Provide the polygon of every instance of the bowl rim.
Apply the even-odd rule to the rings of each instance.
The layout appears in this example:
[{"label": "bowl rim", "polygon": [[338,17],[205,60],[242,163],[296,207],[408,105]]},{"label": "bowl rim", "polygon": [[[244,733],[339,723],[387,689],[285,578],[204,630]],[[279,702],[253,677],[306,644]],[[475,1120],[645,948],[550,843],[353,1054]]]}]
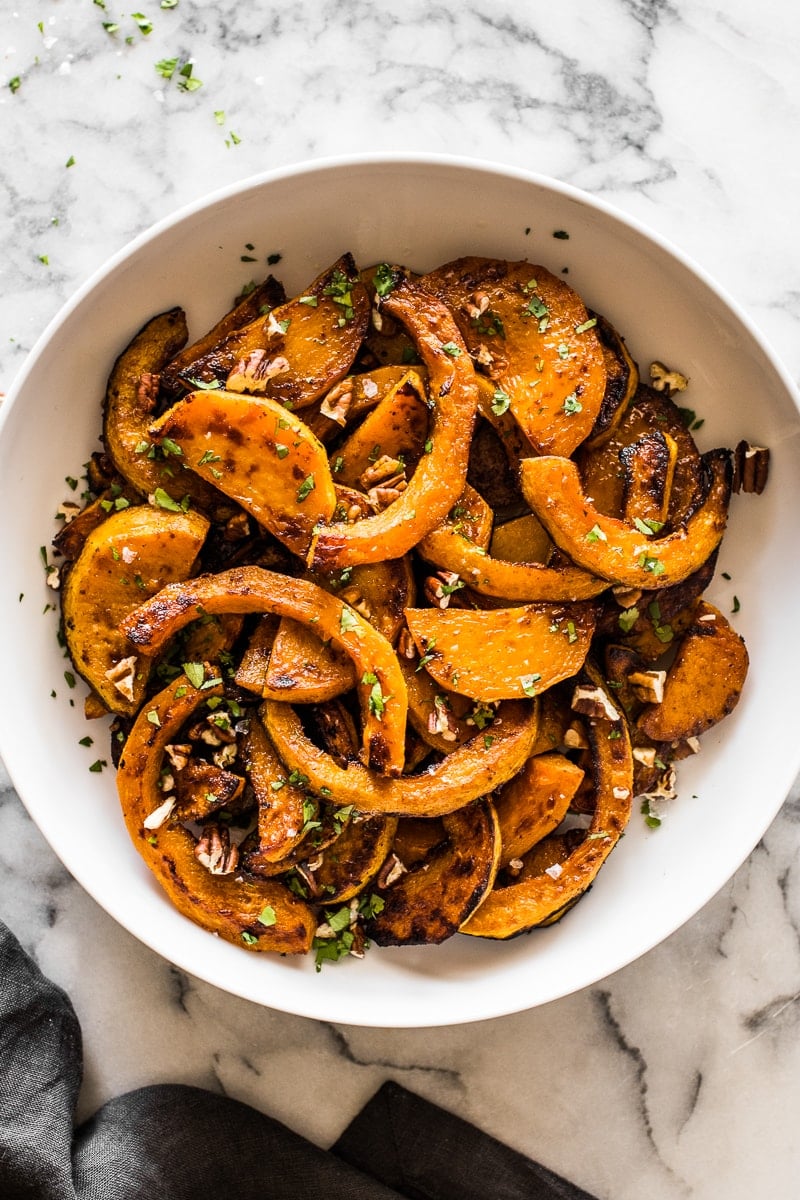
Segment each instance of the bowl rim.
[{"label": "bowl rim", "polygon": [[[800,394],[784,364],[750,316],[741,306],[701,265],[645,223],[588,192],[544,174],[482,158],[447,154],[400,152],[381,152],[337,155],[295,162],[245,177],[183,204],[140,232],[95,269],[56,312],[32,346],[14,378],[0,410],[0,439],[29,377],[53,337],[92,292],[122,264],[135,257],[138,251],[196,214],[231,199],[298,176],[313,176],[359,167],[430,168],[488,175],[530,184],[595,211],[637,235],[673,259],[718,298],[765,356],[788,397],[800,414]],[[672,935],[685,921],[682,917],[652,939],[646,947],[620,950],[602,975],[588,980],[577,989],[570,985],[532,1003],[525,997],[506,995],[480,1011],[453,1011],[432,1021],[423,1019],[413,1009],[406,1020],[392,1020],[392,1027],[421,1027],[467,1023],[503,1016],[560,999],[617,972]],[[185,961],[187,955],[164,947],[162,938],[144,936],[122,921],[123,927],[161,956],[190,973],[233,994],[263,1004],[246,989],[238,991],[234,980],[229,986]],[[0,754],[23,805],[50,845],[49,836],[17,787],[17,746],[6,736],[4,724],[0,721]],[[779,811],[800,769],[800,740],[792,755],[786,755],[785,777],[774,795],[782,796],[763,821],[761,836]],[[316,1019],[329,1019],[321,1013],[319,1004],[282,1003],[282,997],[269,997],[269,1007]],[[109,912],[107,904],[78,874],[74,876],[104,911]],[[724,880],[712,888],[693,913],[697,913],[724,884]],[[359,1026],[381,1025],[362,1016],[348,1023]],[[53,845],[53,852],[72,874],[72,870]],[[751,851],[746,851],[735,864],[736,871]]]}]

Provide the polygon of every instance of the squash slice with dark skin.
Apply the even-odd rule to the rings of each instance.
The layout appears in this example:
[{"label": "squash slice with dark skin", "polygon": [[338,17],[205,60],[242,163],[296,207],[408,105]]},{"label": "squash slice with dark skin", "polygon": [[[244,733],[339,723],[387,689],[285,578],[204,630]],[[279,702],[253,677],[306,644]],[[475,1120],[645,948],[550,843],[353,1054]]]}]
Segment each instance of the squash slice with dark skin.
[{"label": "squash slice with dark skin", "polygon": [[731,485],[730,457],[728,451],[718,450],[703,456],[710,477],[705,498],[683,524],[665,536],[646,536],[636,525],[601,514],[584,490],[574,461],[553,456],[524,460],[521,472],[522,489],[529,504],[558,547],[579,567],[615,584],[650,590],[681,582],[699,568],[714,552],[722,539],[726,524]]},{"label": "squash slice with dark skin", "polygon": [[[476,936],[504,939],[548,922],[571,907],[589,887],[621,836],[630,817],[632,799],[633,761],[626,719],[619,712],[616,720],[599,717],[587,718],[586,727],[590,746],[596,798],[595,810],[586,836],[561,865],[561,871],[555,876],[543,873],[506,887],[497,887],[486,897],[480,908],[462,928],[462,932]],[[592,669],[586,681],[604,694],[610,711],[616,711],[598,673]]]},{"label": "squash slice with dark skin", "polygon": [[351,255],[345,255],[313,281],[305,293],[292,299],[230,334],[223,342],[184,368],[179,375],[191,387],[197,386],[196,381],[212,385],[225,383],[228,390],[268,396],[295,409],[302,409],[321,397],[350,370],[367,327],[369,306],[366,290],[360,282]]},{"label": "squash slice with dark skin", "polygon": [[502,788],[494,800],[501,833],[502,847],[500,866],[506,866],[512,860],[520,859],[538,842],[556,829],[564,817],[584,775],[581,769],[560,753],[552,752],[531,757],[520,772]]},{"label": "squash slice with dark skin", "polygon": [[603,352],[594,328],[597,319],[590,318],[581,298],[562,280],[537,264],[467,257],[447,264],[422,278],[421,285],[451,308],[471,355],[496,386],[499,401],[504,396],[521,429],[540,453],[569,456],[590,433],[601,410],[606,388],[606,369]]},{"label": "squash slice with dark skin", "polygon": [[249,869],[256,869],[262,862],[271,864],[282,861],[306,836],[306,821],[317,817],[318,805],[299,782],[291,782],[275,752],[261,722],[254,715],[250,720],[243,751],[248,779],[257,803],[257,842],[249,852],[245,866]]},{"label": "squash slice with dark skin", "polygon": [[[384,397],[408,376],[409,369],[407,365],[397,364],[362,372],[357,371],[346,376],[327,392],[314,407],[304,411],[304,419],[315,434],[322,442],[329,442],[340,434],[345,429],[362,419],[382,401]],[[413,369],[419,377],[422,368],[418,367]]]},{"label": "squash slice with dark skin", "polygon": [[210,525],[206,518],[195,512],[173,513],[144,505],[128,507],[113,514],[87,536],[82,552],[68,571],[62,594],[62,625],[69,653],[77,670],[112,713],[131,716],[136,712],[144,696],[152,664],[148,658],[137,655],[119,629],[119,622],[147,597],[155,594],[166,584],[190,576]]},{"label": "squash slice with dark skin", "polygon": [[592,313],[597,319],[596,331],[602,350],[606,371],[606,385],[603,400],[587,445],[592,446],[602,444],[609,435],[620,423],[629,404],[635,395],[639,381],[638,367],[632,358],[622,337],[604,316]]},{"label": "squash slice with dark skin", "polygon": [[103,440],[108,454],[118,473],[145,498],[161,489],[176,503],[187,497],[200,509],[213,513],[232,512],[232,508],[212,487],[187,470],[180,456],[173,456],[167,447],[160,449],[152,445],[149,429],[156,411],[160,371],[185,342],[187,334],[185,315],[181,309],[176,308],[151,318],[116,360],[108,381],[103,408]]},{"label": "squash slice with dark skin", "polygon": [[269,311],[286,301],[285,291],[280,283],[271,274],[261,283],[237,299],[232,308],[198,340],[180,350],[169,362],[163,370],[161,378],[162,386],[171,394],[196,389],[197,383],[186,378],[194,364],[199,360],[208,360],[208,356],[229,336],[257,319],[263,319]]},{"label": "squash slice with dark skin", "polygon": [[586,658],[594,631],[594,613],[592,605],[534,606],[477,611],[449,609],[407,609],[406,620],[417,649],[426,658],[425,669],[442,688],[485,703],[540,694],[558,682],[576,674]]},{"label": "squash slice with dark skin", "polygon": [[574,459],[579,469],[586,493],[592,497],[599,511],[609,516],[624,517],[625,472],[621,462],[621,453],[641,439],[657,431],[676,444],[676,452],[667,519],[675,527],[697,506],[703,495],[703,467],[701,457],[680,410],[668,396],[641,384],[617,425],[606,434],[598,445],[589,440],[577,450]]},{"label": "squash slice with dark skin", "polygon": [[249,950],[301,955],[310,949],[317,921],[310,907],[279,883],[247,880],[235,871],[222,875],[211,874],[195,856],[196,840],[183,825],[167,816],[159,820],[152,817],[166,802],[159,785],[165,747],[176,740],[183,726],[211,696],[222,694],[221,686],[196,689],[186,676],[180,676],[147,704],[138,717],[128,737],[118,766],[117,783],[124,819],[134,845],[178,911],[211,932]]},{"label": "squash slice with dark skin", "polygon": [[367,769],[359,763],[351,763],[344,767],[309,739],[293,706],[266,701],[262,710],[262,719],[278,754],[287,769],[300,771],[308,777],[310,788],[340,806],[354,805],[359,811],[421,817],[436,817],[453,812],[504,783],[518,771],[529,756],[536,737],[538,716],[536,703],[511,702],[501,705],[492,726],[492,740],[473,739],[442,760],[416,774],[389,779]]},{"label": "squash slice with dark skin", "polygon": [[494,881],[497,870],[500,842],[497,820],[491,801],[482,800],[443,818],[443,826],[447,840],[435,847],[425,859],[400,876],[397,881],[378,892],[384,902],[383,910],[366,922],[366,934],[381,946],[439,944],[454,934],[476,909]]},{"label": "squash slice with dark skin", "polygon": [[193,392],[179,401],[150,427],[150,434],[161,445],[176,446],[184,465],[235,501],[288,548],[301,557],[307,552],[315,525],[331,517],[336,507],[336,495],[325,449],[303,422],[270,398],[207,390]]},{"label": "squash slice with dark skin", "polygon": [[302,621],[346,652],[355,664],[362,715],[362,758],[371,768],[397,776],[403,769],[407,701],[405,684],[390,643],[352,608],[311,583],[254,567],[242,567],[167,587],[128,616],[120,627],[131,645],[147,656],[152,656],[198,614],[247,613],[270,612]]},{"label": "squash slice with dark skin", "polygon": [[405,324],[414,339],[428,373],[428,393],[432,414],[429,432],[430,452],[423,455],[405,491],[383,511],[347,526],[338,524],[321,530],[314,539],[308,560],[314,569],[330,572],[355,564],[402,557],[427,533],[438,525],[461,494],[465,482],[471,435],[477,406],[477,386],[472,365],[457,328],[445,306],[425,292],[405,284],[385,298],[382,306]]},{"label": "squash slice with dark skin", "polygon": [[236,685],[259,696],[262,696],[272,648],[280,621],[274,614],[262,614],[252,632],[239,662],[234,679]]},{"label": "squash slice with dark skin", "polygon": [[424,450],[430,416],[425,397],[425,385],[418,372],[409,369],[337,449],[333,457],[336,464],[336,482],[368,491],[370,485],[369,474],[380,460],[400,460],[410,476]]},{"label": "squash slice with dark skin", "polygon": [[317,865],[307,867],[306,874],[313,882],[315,893],[327,905],[349,900],[360,893],[378,874],[392,847],[398,822],[396,817],[379,815],[348,822],[337,839],[316,857],[322,861]]},{"label": "squash slice with dark skin", "polygon": [[692,621],[682,638],[674,661],[667,673],[662,702],[646,705],[637,722],[638,728],[652,740],[670,742],[698,736],[728,716],[738,704],[747,674],[749,661],[744,641],[720,611],[702,599],[695,608]]}]

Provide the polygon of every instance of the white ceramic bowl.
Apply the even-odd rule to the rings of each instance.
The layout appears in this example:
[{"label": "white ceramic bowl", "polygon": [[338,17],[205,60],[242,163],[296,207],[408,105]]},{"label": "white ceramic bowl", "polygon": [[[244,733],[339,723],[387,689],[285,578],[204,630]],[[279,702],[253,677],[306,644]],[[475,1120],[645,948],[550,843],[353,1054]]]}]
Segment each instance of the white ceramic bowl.
[{"label": "white ceramic bowl", "polygon": [[[778,810],[800,765],[793,684],[800,676],[800,641],[794,634],[800,579],[795,516],[800,510],[800,420],[789,380],[746,318],[694,265],[634,222],[569,187],[515,170],[452,159],[386,157],[317,163],[270,173],[185,209],[136,240],[88,282],[43,335],[2,410],[0,433],[0,563],[0,653],[6,684],[0,692],[0,749],[19,793],[35,821],[72,874],[118,922],[172,963],[221,988],[273,1008],[346,1023],[397,1027],[463,1023],[536,1006],[591,984],[645,953],[699,910],[741,864]],[[107,755],[105,729],[82,720],[82,688],[69,691],[53,613],[41,612],[55,597],[46,587],[38,549],[54,534],[54,513],[97,442],[104,381],[117,354],[150,315],[179,303],[186,308],[193,334],[208,327],[256,268],[239,260],[249,242],[260,259],[280,252],[278,274],[292,292],[347,249],[363,264],[388,258],[421,271],[467,253],[543,262],[557,273],[567,265],[571,284],[622,331],[642,366],[659,357],[692,378],[686,402],[706,419],[699,438],[703,449],[747,439],[772,448],[771,481],[762,497],[736,496],[712,597],[728,612],[736,595],[742,607],[734,621],[748,642],[753,668],[735,714],[705,737],[701,754],[679,765],[679,794],[659,831],[648,831],[638,813],[587,898],[558,926],[501,944],[458,936],[441,947],[380,951],[315,972],[312,963],[247,954],[196,927],[173,910],[128,841],[116,799],[113,770],[90,774],[89,763]],[[77,744],[89,732],[96,740],[91,750]]]}]

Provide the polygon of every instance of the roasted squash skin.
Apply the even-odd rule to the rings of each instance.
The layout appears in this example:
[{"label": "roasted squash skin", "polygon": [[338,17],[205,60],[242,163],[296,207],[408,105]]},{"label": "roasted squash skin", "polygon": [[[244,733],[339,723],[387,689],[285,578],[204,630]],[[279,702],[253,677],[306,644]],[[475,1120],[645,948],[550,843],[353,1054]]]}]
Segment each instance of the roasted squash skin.
[{"label": "roasted squash skin", "polygon": [[342,768],[329,754],[317,747],[305,733],[300,719],[290,705],[266,701],[262,710],[262,719],[279,756],[288,770],[299,770],[308,777],[311,788],[341,806],[353,805],[360,811],[406,816],[437,817],[456,811],[505,782],[517,772],[529,756],[536,737],[539,713],[536,703],[511,701],[501,706],[493,723],[490,738],[478,737],[461,746],[446,758],[417,774],[388,779],[353,762]]},{"label": "roasted squash skin", "polygon": [[528,263],[468,257],[446,264],[422,278],[421,285],[451,308],[470,352],[509,402],[511,411],[527,437],[541,454],[569,455],[589,435],[600,412],[606,388],[606,369],[603,353],[594,328],[596,321],[590,317],[580,297],[563,281],[541,266]]},{"label": "roasted squash skin", "polygon": [[646,537],[636,526],[600,513],[584,492],[577,468],[572,460],[551,456],[525,460],[521,473],[522,488],[528,502],[558,547],[578,566],[615,584],[650,590],[681,582],[699,568],[718,547],[725,530],[731,486],[731,469],[729,451],[717,450],[703,457],[710,475],[705,498],[683,524],[665,536]]},{"label": "roasted squash skin", "polygon": [[139,655],[125,667],[133,652],[117,625],[142,601],[168,583],[190,576],[209,528],[208,520],[196,512],[174,513],[144,505],[128,507],[111,515],[88,535],[81,553],[68,571],[62,594],[62,621],[65,640],[75,667],[110,711],[129,717],[137,712],[145,693],[152,663]]},{"label": "roasted squash skin", "polygon": [[166,588],[128,616],[120,625],[130,644],[148,657],[158,653],[170,638],[199,614],[270,612],[300,620],[343,649],[355,663],[362,714],[364,761],[373,769],[397,776],[403,769],[407,701],[405,685],[392,648],[385,638],[354,610],[312,583],[266,571],[257,567],[244,567],[201,577]]},{"label": "roasted squash skin", "polygon": [[367,934],[380,946],[439,944],[454,934],[477,907],[493,883],[497,869],[500,841],[497,819],[491,800],[482,800],[444,817],[443,824],[447,840],[435,847],[423,861],[413,866],[394,883],[379,892],[384,901],[383,910],[366,923]]},{"label": "roasted squash skin", "polygon": [[[145,862],[180,912],[210,931],[246,949],[298,955],[309,951],[317,922],[311,908],[281,884],[269,881],[254,882],[234,873],[214,876],[195,858],[195,839],[181,824],[167,818],[159,827],[147,828],[144,823],[166,800],[159,786],[164,748],[176,739],[182,727],[211,696],[222,694],[221,686],[196,689],[186,676],[180,676],[142,709],[128,737],[118,766],[117,783],[122,809],[130,837]],[[261,919],[268,908],[274,921],[270,925]]]},{"label": "roasted squash skin", "polygon": [[[550,922],[573,906],[590,885],[621,836],[630,816],[633,791],[633,759],[627,723],[623,715],[617,711],[617,719],[589,718],[586,723],[591,752],[596,798],[596,805],[590,826],[584,839],[563,862],[560,873],[536,875],[506,887],[497,887],[490,892],[479,909],[462,928],[462,932],[476,936],[505,939],[527,930]],[[590,667],[586,681],[604,692],[611,711],[615,711],[613,702],[605,690],[600,673]]]},{"label": "roasted squash skin", "polygon": [[212,385],[224,382],[230,391],[247,391],[267,396],[294,409],[303,409],[323,395],[349,371],[366,329],[370,302],[360,281],[351,255],[346,254],[316,278],[303,295],[295,297],[232,333],[210,351],[182,369],[178,376],[191,388],[197,386],[197,381]]},{"label": "roasted squash skin", "polygon": [[160,371],[185,342],[187,334],[185,315],[181,309],[175,308],[154,317],[146,323],[116,360],[108,381],[103,410],[103,439],[107,452],[117,471],[137,492],[146,497],[163,488],[176,502],[187,496],[204,511],[213,512],[226,510],[219,493],[184,468],[180,458],[158,455],[151,445],[148,430],[155,414]]},{"label": "roasted squash skin", "polygon": [[404,323],[414,339],[428,374],[428,393],[432,414],[429,432],[430,452],[423,455],[405,491],[383,511],[349,525],[334,525],[320,530],[313,541],[308,560],[314,569],[329,572],[360,563],[401,557],[444,518],[463,490],[478,396],[473,367],[457,328],[445,306],[425,292],[406,283],[389,295],[382,304],[391,315]]}]

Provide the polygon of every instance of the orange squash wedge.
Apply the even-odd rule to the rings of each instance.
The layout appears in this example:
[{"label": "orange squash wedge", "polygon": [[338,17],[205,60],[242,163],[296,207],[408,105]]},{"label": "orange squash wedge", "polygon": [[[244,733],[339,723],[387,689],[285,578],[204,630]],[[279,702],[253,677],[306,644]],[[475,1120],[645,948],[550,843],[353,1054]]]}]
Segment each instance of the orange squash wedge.
[{"label": "orange squash wedge", "polygon": [[711,555],[720,543],[726,526],[731,476],[729,452],[720,450],[705,455],[709,481],[704,500],[682,525],[665,536],[648,536],[633,524],[601,514],[584,492],[574,461],[553,456],[524,460],[521,472],[521,486],[529,504],[556,544],[579,567],[610,582],[632,588],[654,589],[680,582],[699,568]]},{"label": "orange squash wedge", "polygon": [[130,644],[146,656],[156,655],[169,639],[200,613],[271,613],[296,618],[342,649],[355,663],[363,727],[363,760],[372,768],[395,775],[403,770],[407,701],[405,684],[393,650],[387,640],[352,608],[312,583],[252,567],[241,567],[214,575],[208,575],[166,588],[129,615],[120,626]]},{"label": "orange squash wedge", "polygon": [[196,689],[186,676],[180,676],[142,709],[128,737],[118,766],[117,783],[124,818],[133,844],[179,911],[206,929],[249,950],[301,955],[309,950],[317,923],[311,908],[281,884],[269,881],[253,882],[234,872],[212,875],[195,855],[196,840],[184,826],[167,815],[154,819],[166,800],[159,786],[165,747],[175,740],[183,726],[210,697],[221,694],[221,686]]},{"label": "orange squash wedge", "polygon": [[428,394],[432,412],[429,434],[430,452],[423,455],[405,491],[383,511],[347,526],[337,524],[318,531],[308,559],[314,569],[330,572],[358,563],[401,557],[442,520],[462,492],[466,475],[470,441],[477,405],[477,388],[473,368],[456,325],[444,305],[428,294],[407,284],[394,291],[383,303],[388,312],[406,325],[417,345],[428,374]]},{"label": "orange squash wedge", "polygon": [[389,779],[354,762],[341,767],[330,754],[317,747],[305,733],[300,719],[290,705],[266,701],[262,710],[264,724],[279,756],[288,770],[298,770],[308,777],[311,788],[341,806],[354,805],[359,811],[411,816],[435,817],[453,812],[504,783],[517,772],[529,756],[536,737],[538,717],[536,704],[508,702],[500,707],[491,729],[491,738],[473,739],[442,760],[416,774]]}]

